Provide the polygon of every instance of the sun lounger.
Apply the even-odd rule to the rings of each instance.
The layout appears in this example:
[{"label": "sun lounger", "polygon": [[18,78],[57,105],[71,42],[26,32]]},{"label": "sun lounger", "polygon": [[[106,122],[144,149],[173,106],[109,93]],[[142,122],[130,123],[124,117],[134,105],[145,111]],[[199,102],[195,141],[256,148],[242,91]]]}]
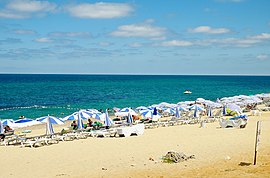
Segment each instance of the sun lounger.
[{"label": "sun lounger", "polygon": [[248,120],[244,119],[239,118],[239,119],[232,120],[220,119],[219,123],[222,129],[223,128],[234,127],[234,128],[236,127],[241,128],[245,128],[246,124],[247,126],[247,121]]}]

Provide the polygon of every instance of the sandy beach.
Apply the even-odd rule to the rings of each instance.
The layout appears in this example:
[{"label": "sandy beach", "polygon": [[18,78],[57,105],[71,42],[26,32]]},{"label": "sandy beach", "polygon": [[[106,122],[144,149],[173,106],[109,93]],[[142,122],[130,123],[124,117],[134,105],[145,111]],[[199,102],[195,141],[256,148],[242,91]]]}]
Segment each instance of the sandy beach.
[{"label": "sandy beach", "polygon": [[[218,122],[211,123],[207,123],[205,128],[199,128],[199,124],[165,127],[161,127],[153,129],[147,129],[143,135],[139,136],[108,138],[91,138],[62,142],[55,144],[35,148],[15,146],[0,146],[0,153],[1,160],[0,167],[0,177],[59,177],[74,177],[78,178],[83,177],[269,177],[270,173],[270,112],[263,112],[261,116],[249,116],[248,124],[245,129],[233,128],[228,128],[224,129],[220,128]],[[187,161],[174,164],[163,163],[161,159],[168,151],[173,151],[182,152],[188,155],[194,154],[196,158]],[[258,154],[257,165],[253,165],[254,148],[256,124],[257,120],[262,120],[262,125],[261,142]],[[45,134],[45,125],[31,126],[32,131],[31,135]],[[56,131],[60,131],[64,126],[54,126]]]}]

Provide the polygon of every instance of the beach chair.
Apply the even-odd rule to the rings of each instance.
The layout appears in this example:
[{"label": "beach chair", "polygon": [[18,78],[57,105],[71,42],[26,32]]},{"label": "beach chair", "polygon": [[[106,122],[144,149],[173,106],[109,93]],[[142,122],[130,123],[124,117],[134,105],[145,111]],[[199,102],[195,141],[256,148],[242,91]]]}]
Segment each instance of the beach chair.
[{"label": "beach chair", "polygon": [[247,126],[247,121],[243,119],[229,120],[225,119],[221,119],[220,118],[219,123],[221,127],[222,128],[226,128],[231,127],[235,128],[236,127],[241,128],[245,128],[246,124]]}]

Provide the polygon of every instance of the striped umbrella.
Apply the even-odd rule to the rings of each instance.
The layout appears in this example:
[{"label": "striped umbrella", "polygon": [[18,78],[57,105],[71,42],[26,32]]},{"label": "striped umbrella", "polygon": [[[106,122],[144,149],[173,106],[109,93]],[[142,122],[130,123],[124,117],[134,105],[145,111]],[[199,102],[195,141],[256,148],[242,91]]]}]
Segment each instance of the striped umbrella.
[{"label": "striped umbrella", "polygon": [[10,126],[14,123],[13,119],[4,119],[6,120],[2,120],[2,124],[5,125],[9,125]]},{"label": "striped umbrella", "polygon": [[140,111],[141,115],[145,118],[152,118],[153,116],[153,110],[145,109],[147,110],[144,110]]},{"label": "striped umbrella", "polygon": [[41,117],[36,119],[36,121],[43,122],[41,123],[46,123],[46,135],[50,135],[54,134],[54,130],[52,124],[57,124],[61,125],[65,123],[60,119],[59,118],[48,115],[48,116]]},{"label": "striped umbrella", "polygon": [[181,115],[179,109],[177,107],[175,108],[176,112],[175,114],[176,118],[181,118]]},{"label": "striped umbrella", "polygon": [[133,123],[133,119],[131,114],[129,112],[127,121],[130,125],[131,124]]}]

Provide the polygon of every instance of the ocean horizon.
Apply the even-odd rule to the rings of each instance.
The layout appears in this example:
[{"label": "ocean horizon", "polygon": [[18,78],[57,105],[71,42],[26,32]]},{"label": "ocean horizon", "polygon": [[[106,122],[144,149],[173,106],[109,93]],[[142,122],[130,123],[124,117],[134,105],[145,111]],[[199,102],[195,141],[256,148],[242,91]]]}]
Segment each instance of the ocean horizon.
[{"label": "ocean horizon", "polygon": [[[177,75],[121,74],[115,74],[111,75],[105,74],[0,74],[0,118],[4,119],[8,118],[17,119],[22,115],[28,118],[35,118],[50,114],[59,117],[63,117],[72,113],[80,109],[88,109],[92,108],[101,109],[116,107],[120,108],[125,107],[130,107],[147,106],[164,102],[173,103],[177,103],[181,101],[191,101],[199,98],[203,98],[215,101],[218,98],[239,95],[252,95],[260,93],[270,93],[270,76],[246,75]],[[192,90],[192,95],[183,95],[184,90]]]}]

